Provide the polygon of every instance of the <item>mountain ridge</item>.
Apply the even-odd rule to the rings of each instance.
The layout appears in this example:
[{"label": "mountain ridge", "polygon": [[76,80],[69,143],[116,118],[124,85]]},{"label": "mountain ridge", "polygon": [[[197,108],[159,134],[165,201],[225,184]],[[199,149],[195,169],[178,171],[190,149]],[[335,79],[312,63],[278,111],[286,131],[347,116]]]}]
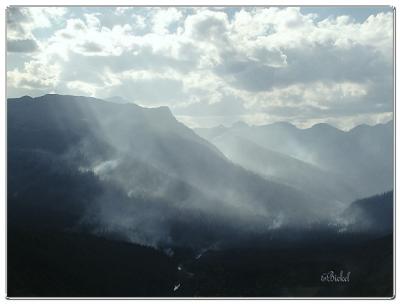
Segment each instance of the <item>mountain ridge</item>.
[{"label": "mountain ridge", "polygon": [[[95,183],[103,190],[93,193],[93,197],[81,197],[85,201],[91,201],[84,219],[92,218],[90,222],[85,221],[87,228],[96,231],[105,231],[145,243],[188,242],[191,234],[200,234],[198,245],[217,240],[233,241],[237,236],[275,230],[283,226],[296,226],[319,220],[327,216],[334,207],[320,201],[310,194],[286,185],[266,179],[251,171],[238,166],[224,156],[217,148],[175,119],[167,108],[145,109],[131,104],[117,104],[95,99],[54,95],[48,95],[28,101],[8,103],[8,153],[11,157],[10,177],[18,179],[16,174],[26,175],[30,172],[18,172],[24,159],[40,162],[34,151],[40,150],[52,152],[56,160],[52,166],[43,164],[43,171],[47,170],[50,184],[53,168],[58,166],[61,173],[67,166],[73,175],[87,174],[81,178],[88,183]],[[10,193],[17,193],[16,200],[26,191],[35,192],[35,188],[42,189],[46,185],[29,186],[28,190],[15,183],[10,183]],[[60,185],[54,185],[56,192],[65,193]],[[54,194],[49,193],[46,199],[50,204]],[[18,214],[19,210],[13,209],[14,214]],[[160,195],[154,197],[156,190]],[[68,182],[74,184],[73,179]]]},{"label": "mountain ridge", "polygon": [[[354,188],[356,194],[352,199],[371,195],[393,189],[393,120],[389,122],[372,126],[361,125],[348,131],[342,131],[328,124],[318,124],[306,129],[300,129],[288,123],[276,123],[268,125],[237,128],[220,127],[216,128],[199,128],[194,130],[202,137],[216,144],[219,138],[233,136],[245,139],[264,148],[293,158],[338,176]],[[224,149],[220,148],[223,153],[232,155],[235,149],[241,149],[237,146],[225,146]],[[255,159],[245,159],[243,154],[242,161],[249,163]],[[259,167],[253,166],[256,170],[262,168],[262,164]]]}]

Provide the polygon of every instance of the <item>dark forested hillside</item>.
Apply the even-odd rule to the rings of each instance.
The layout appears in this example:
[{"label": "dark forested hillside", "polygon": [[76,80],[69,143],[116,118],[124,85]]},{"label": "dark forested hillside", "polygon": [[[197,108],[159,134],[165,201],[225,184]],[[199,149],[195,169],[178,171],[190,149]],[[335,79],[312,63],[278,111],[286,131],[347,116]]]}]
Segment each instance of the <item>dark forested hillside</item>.
[{"label": "dark forested hillside", "polygon": [[393,232],[393,212],[394,208],[393,203],[393,190],[382,194],[371,197],[358,200],[352,203],[342,214],[341,218],[346,228],[351,231],[369,231],[372,233],[387,234]]},{"label": "dark forested hillside", "polygon": [[177,280],[176,262],[165,254],[152,248],[124,242],[114,241],[83,234],[61,232],[55,230],[43,232],[9,229],[8,234],[8,289],[7,296],[12,297],[147,297],[173,296],[173,285]]}]

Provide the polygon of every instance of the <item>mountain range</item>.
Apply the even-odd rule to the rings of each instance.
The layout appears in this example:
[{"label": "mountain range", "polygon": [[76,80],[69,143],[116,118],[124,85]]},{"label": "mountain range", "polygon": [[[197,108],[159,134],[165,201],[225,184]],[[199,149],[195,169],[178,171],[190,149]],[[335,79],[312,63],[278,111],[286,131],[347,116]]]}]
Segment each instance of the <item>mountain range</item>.
[{"label": "mountain range", "polygon": [[[34,98],[27,96],[7,100],[7,295],[13,297],[39,297],[206,296],[391,296],[393,292],[393,229],[392,124],[358,127],[346,133],[327,125],[318,125],[304,131],[286,123],[255,127],[239,123],[230,128],[223,127],[193,130],[178,122],[167,107],[145,108],[118,100],[108,101],[87,97],[50,94]],[[351,268],[353,284],[329,286],[319,281],[322,272]]]},{"label": "mountain range", "polygon": [[215,246],[287,229],[297,229],[329,222],[349,205],[352,199],[369,195],[371,191],[379,192],[391,187],[389,180],[391,165],[390,124],[373,127],[361,127],[346,133],[323,124],[307,130],[300,130],[288,124],[278,124],[261,127],[237,125],[229,129],[196,130],[202,137],[175,119],[168,107],[144,108],[134,104],[117,104],[93,98],[49,94],[37,98],[25,97],[7,100],[8,130],[7,144],[8,154],[8,183],[10,223],[46,227],[58,226],[63,229],[80,230],[153,246],[188,245],[195,247]]},{"label": "mountain range", "polygon": [[326,124],[318,124],[306,129],[300,129],[288,123],[277,123],[261,126],[250,126],[244,123],[237,123],[230,127],[221,126],[208,129],[196,129],[197,133],[214,144],[226,155],[235,162],[264,176],[276,177],[283,183],[320,195],[325,199],[341,202],[347,204],[353,200],[373,195],[393,189],[393,120],[386,123],[373,126],[361,125],[347,131],[343,131]]}]

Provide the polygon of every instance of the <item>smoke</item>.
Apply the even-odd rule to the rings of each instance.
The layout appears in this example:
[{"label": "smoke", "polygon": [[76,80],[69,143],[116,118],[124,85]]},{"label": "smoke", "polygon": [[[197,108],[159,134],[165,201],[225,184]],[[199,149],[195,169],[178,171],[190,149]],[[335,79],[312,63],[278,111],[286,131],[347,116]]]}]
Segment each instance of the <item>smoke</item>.
[{"label": "smoke", "polygon": [[[115,104],[97,100],[73,97],[55,109],[62,112],[58,126],[71,128],[79,124],[79,137],[61,157],[82,173],[92,172],[103,186],[80,220],[81,229],[87,229],[93,233],[156,247],[187,246],[199,249],[215,245],[222,246],[261,236],[277,235],[284,230],[307,230],[322,223],[331,223],[334,215],[340,213],[347,205],[346,197],[354,195],[336,179],[327,175],[325,171],[306,162],[253,146],[246,142],[221,142],[222,137],[213,142],[216,146],[204,140],[176,120],[167,108],[144,109],[132,104]],[[265,160],[259,155],[259,151],[268,152]]]}]

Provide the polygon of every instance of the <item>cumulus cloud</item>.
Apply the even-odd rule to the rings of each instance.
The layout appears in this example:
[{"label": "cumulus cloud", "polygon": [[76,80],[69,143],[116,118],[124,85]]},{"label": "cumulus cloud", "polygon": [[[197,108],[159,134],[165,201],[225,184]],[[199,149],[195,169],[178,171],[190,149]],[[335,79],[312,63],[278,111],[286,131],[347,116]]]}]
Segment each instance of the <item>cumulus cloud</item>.
[{"label": "cumulus cloud", "polygon": [[48,28],[52,26],[57,22],[64,16],[66,12],[66,8],[56,7],[38,7],[34,8],[14,7],[9,7],[7,10],[7,15],[6,19],[7,23],[7,38],[21,39],[28,38],[32,36],[32,31],[38,28]]},{"label": "cumulus cloud", "polygon": [[61,67],[57,64],[49,65],[36,61],[30,61],[24,64],[23,73],[16,69],[7,72],[7,79],[8,83],[11,87],[29,89],[47,89],[52,90],[58,84]]},{"label": "cumulus cloud", "polygon": [[[356,20],[345,13],[323,19],[316,13],[304,13],[300,8],[237,8],[233,9],[185,8],[145,8],[121,7],[113,9],[35,8],[10,7],[7,12],[7,27],[8,51],[13,53],[11,68],[7,71],[9,92],[15,95],[46,90],[61,93],[74,93],[100,97],[119,96],[145,106],[168,105],[176,115],[193,125],[201,125],[205,120],[217,124],[240,119],[250,123],[260,124],[283,120],[302,125],[323,121],[344,127],[353,123],[390,119],[388,113],[392,113],[393,87],[392,69],[393,65],[393,12],[377,11],[364,20]],[[45,30],[45,34],[36,35],[38,29]]]},{"label": "cumulus cloud", "polygon": [[158,8],[154,14],[152,18],[153,30],[153,32],[160,34],[166,34],[170,32],[170,27],[174,25],[177,25],[178,22],[182,20],[183,16],[182,12],[175,8],[170,8]]}]

